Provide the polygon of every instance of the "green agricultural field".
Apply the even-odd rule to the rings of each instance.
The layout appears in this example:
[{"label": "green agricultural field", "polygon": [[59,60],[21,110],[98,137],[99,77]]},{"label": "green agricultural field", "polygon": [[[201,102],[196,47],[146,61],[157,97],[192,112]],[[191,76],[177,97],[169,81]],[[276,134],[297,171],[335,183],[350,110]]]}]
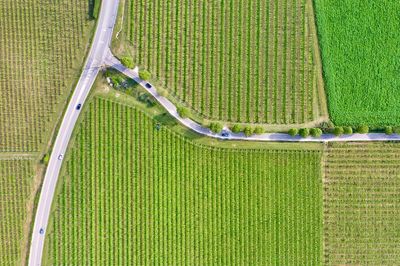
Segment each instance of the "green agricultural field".
[{"label": "green agricultural field", "polygon": [[78,77],[89,38],[89,34],[94,22],[88,20],[89,0],[61,0],[57,1],[41,0],[0,0],[0,133],[0,151],[37,151],[42,149],[49,140],[51,132],[55,125],[56,119],[60,114],[67,96]]},{"label": "green agricultural field", "polygon": [[400,144],[366,143],[347,144],[332,144],[328,147],[325,161],[324,200],[324,261],[326,265],[397,265],[400,260],[400,223],[399,219],[400,211]]},{"label": "green agricultural field", "polygon": [[35,174],[34,169],[34,161],[27,159],[8,159],[0,158],[0,265],[24,265],[25,258],[27,254],[28,237],[29,227],[27,224],[29,218],[27,214],[32,215],[28,207],[31,198],[33,178]]},{"label": "green agricultural field", "polygon": [[364,123],[372,126],[395,125],[400,125],[400,67],[399,63],[400,53],[400,15],[400,2],[383,0],[366,1],[362,0],[319,0],[315,2],[325,78],[328,97],[328,105],[331,118],[336,124],[345,125],[356,125]]},{"label": "green agricultural field", "polygon": [[165,126],[158,131],[154,120],[138,109],[97,97],[88,106],[69,153],[54,204],[45,249],[45,262],[49,265],[69,265],[84,264],[107,265],[145,265],[149,264],[172,265],[213,265],[258,265],[293,265],[320,264],[322,259],[322,214],[321,149],[264,149],[262,144],[256,149],[233,149],[204,146],[186,138]]},{"label": "green agricultural field", "polygon": [[122,35],[131,46],[125,49],[115,48],[118,53],[131,54],[136,64],[150,71],[157,80],[158,85],[167,88],[175,101],[190,107],[196,115],[215,120],[275,124],[300,124],[327,118],[319,54],[314,19],[311,0],[276,0],[272,1],[260,0],[251,1],[229,0],[195,1],[163,1],[127,0],[125,4],[124,30]]}]

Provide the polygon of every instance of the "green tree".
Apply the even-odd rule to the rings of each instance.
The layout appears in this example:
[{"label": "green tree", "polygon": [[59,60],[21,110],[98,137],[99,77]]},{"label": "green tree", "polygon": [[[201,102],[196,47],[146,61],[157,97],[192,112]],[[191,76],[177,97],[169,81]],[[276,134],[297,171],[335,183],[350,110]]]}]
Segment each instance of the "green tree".
[{"label": "green tree", "polygon": [[49,162],[50,157],[49,154],[45,154],[42,159],[42,163],[47,166]]},{"label": "green tree", "polygon": [[357,128],[357,132],[361,134],[367,134],[369,131],[369,127],[366,125],[361,125]]},{"label": "green tree", "polygon": [[265,133],[265,129],[261,126],[256,126],[254,130],[254,133],[258,135]]},{"label": "green tree", "polygon": [[343,127],[344,131],[344,134],[349,135],[353,134],[353,130],[352,127],[348,126],[344,126],[346,127]]},{"label": "green tree", "polygon": [[245,135],[246,136],[248,137],[252,135],[254,132],[253,128],[250,126],[245,126],[244,130],[243,131]]},{"label": "green tree", "polygon": [[187,108],[183,107],[179,107],[178,106],[177,111],[180,117],[184,118],[188,118],[190,115],[190,110]]},{"label": "green tree", "polygon": [[140,79],[145,80],[149,80],[151,77],[151,73],[149,71],[145,70],[141,70],[140,72],[139,70],[139,75]]},{"label": "green tree", "polygon": [[299,131],[299,135],[304,138],[308,137],[310,134],[310,130],[307,128],[301,128]]},{"label": "green tree", "polygon": [[234,133],[238,133],[242,131],[243,129],[243,127],[242,126],[238,124],[234,124],[231,128],[231,131]]},{"label": "green tree", "polygon": [[322,130],[319,128],[313,128],[309,130],[311,131],[310,132],[311,136],[316,137],[320,137],[322,134]]},{"label": "green tree", "polygon": [[212,132],[216,133],[220,133],[222,130],[223,129],[223,125],[221,123],[217,122],[212,122],[209,127]]},{"label": "green tree", "polygon": [[134,66],[133,58],[129,56],[125,56],[121,58],[121,63],[126,67],[131,69],[135,67]]},{"label": "green tree", "polygon": [[400,135],[400,127],[394,127],[394,130],[393,128],[394,133]]},{"label": "green tree", "polygon": [[333,132],[335,136],[339,136],[343,135],[344,131],[343,127],[339,126],[338,126],[336,127],[335,127]]},{"label": "green tree", "polygon": [[385,134],[388,135],[392,135],[393,133],[393,128],[390,126],[386,126],[385,129]]},{"label": "green tree", "polygon": [[292,136],[296,136],[299,132],[300,131],[296,128],[291,128],[288,132],[288,134]]}]

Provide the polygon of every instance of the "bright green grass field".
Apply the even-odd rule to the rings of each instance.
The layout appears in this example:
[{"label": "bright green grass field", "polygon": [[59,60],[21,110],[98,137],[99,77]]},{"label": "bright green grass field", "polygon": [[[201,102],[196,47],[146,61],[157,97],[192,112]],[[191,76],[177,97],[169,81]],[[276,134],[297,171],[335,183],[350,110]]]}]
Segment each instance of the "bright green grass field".
[{"label": "bright green grass field", "polygon": [[356,0],[316,0],[315,2],[319,34],[328,99],[329,112],[332,120],[337,124],[343,125],[345,124],[354,125],[365,123],[372,126],[395,125],[400,125],[400,37],[400,1],[376,0],[372,1]]},{"label": "bright green grass field", "polygon": [[94,98],[83,118],[66,164],[66,172],[60,180],[59,193],[54,202],[50,230],[45,247],[46,263],[58,265],[92,264],[97,265],[217,265],[267,265],[295,265],[320,264],[322,259],[322,186],[320,170],[321,150],[282,150],[250,149],[244,150],[209,147],[196,144],[164,127],[157,131],[153,120],[141,111],[100,98]]}]

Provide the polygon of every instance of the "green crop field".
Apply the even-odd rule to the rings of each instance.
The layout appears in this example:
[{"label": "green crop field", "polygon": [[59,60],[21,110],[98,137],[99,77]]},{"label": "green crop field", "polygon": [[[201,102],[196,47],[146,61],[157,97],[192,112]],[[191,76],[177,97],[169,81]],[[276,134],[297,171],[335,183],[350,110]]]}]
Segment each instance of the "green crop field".
[{"label": "green crop field", "polygon": [[399,61],[400,53],[400,16],[400,2],[383,0],[366,1],[362,0],[320,0],[315,2],[325,78],[328,97],[329,112],[332,120],[337,124],[346,125],[368,124],[373,126],[394,125],[400,125],[400,69]]},{"label": "green crop field", "polygon": [[158,84],[168,89],[177,101],[189,106],[197,114],[208,119],[228,121],[276,124],[301,124],[326,117],[326,110],[319,54],[315,27],[312,4],[310,0],[262,0],[250,1],[230,0],[196,1],[130,0],[125,3],[125,38],[132,46],[123,52],[133,55],[135,63],[149,70],[158,81]]},{"label": "green crop field", "polygon": [[397,265],[400,260],[400,223],[399,219],[400,211],[400,144],[366,143],[347,144],[331,144],[328,148],[325,161],[324,200],[324,260],[326,265]]},{"label": "green crop field", "polygon": [[0,158],[0,265],[24,265],[23,261],[25,261],[28,232],[26,223],[28,218],[28,202],[30,198],[32,189],[31,187],[34,175],[34,161],[27,159],[6,159]]},{"label": "green crop field", "polygon": [[49,140],[51,131],[75,80],[77,80],[89,38],[89,31],[94,23],[88,20],[88,0],[60,0],[56,1],[42,0],[0,0],[0,133],[0,151],[39,151]]},{"label": "green crop field", "polygon": [[300,150],[246,149],[218,148],[197,144],[164,126],[158,132],[155,128],[156,121],[138,109],[97,97],[88,106],[69,153],[63,175],[54,204],[45,249],[45,262],[50,265],[71,265],[84,264],[107,265],[145,265],[149,264],[172,265],[209,265],[213,264],[230,265],[256,264],[295,265],[320,264],[322,257],[322,212],[321,149]]}]

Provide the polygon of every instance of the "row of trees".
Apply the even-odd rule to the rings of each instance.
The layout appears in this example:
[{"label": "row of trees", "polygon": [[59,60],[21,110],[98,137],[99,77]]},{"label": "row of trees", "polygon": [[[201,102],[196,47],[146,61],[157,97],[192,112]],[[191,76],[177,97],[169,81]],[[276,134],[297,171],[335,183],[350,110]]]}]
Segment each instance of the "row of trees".
[{"label": "row of trees", "polygon": [[[361,125],[354,129],[352,127],[348,126],[337,126],[330,128],[323,128],[325,129],[317,128],[313,128],[309,129],[307,128],[303,128],[299,129],[295,128],[290,129],[288,132],[289,135],[294,136],[299,135],[304,138],[310,136],[315,137],[319,137],[321,136],[323,132],[328,133],[334,134],[336,136],[346,135],[350,135],[354,133],[365,134],[369,133],[370,129],[367,125]],[[384,129],[385,134],[390,135],[395,134],[393,133],[400,134],[400,127],[396,127],[386,126]]]}]

